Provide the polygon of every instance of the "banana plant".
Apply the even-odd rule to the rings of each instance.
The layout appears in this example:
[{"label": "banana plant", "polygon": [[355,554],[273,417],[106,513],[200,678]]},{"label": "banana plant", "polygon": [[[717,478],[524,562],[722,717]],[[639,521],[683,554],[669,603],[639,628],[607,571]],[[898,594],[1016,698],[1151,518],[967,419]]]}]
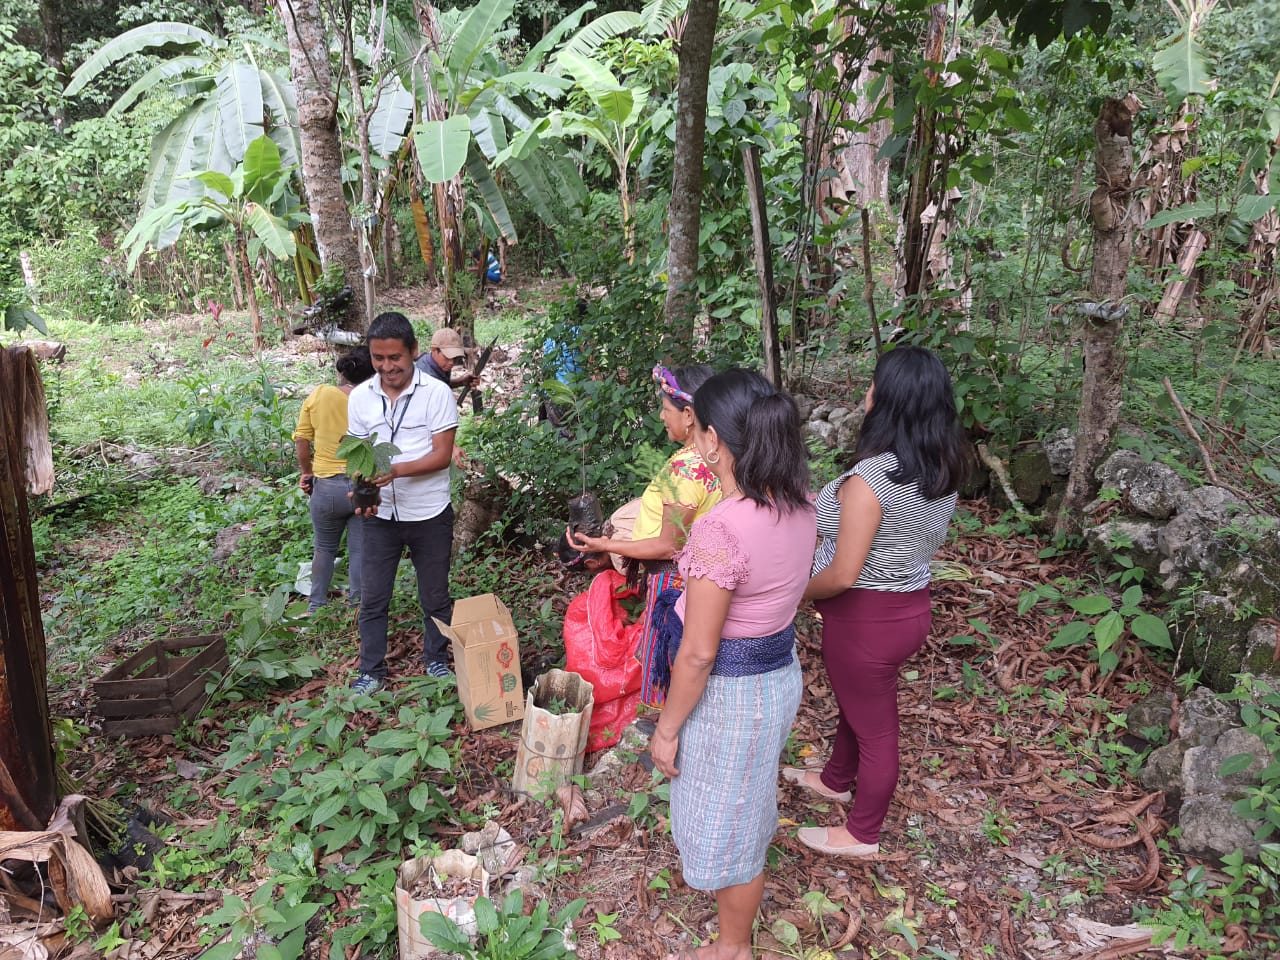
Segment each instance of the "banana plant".
[{"label": "banana plant", "polygon": [[644,109],[648,101],[648,91],[641,87],[626,87],[602,64],[571,49],[564,49],[556,56],[558,66],[574,78],[573,90],[592,108],[591,112],[556,109],[520,132],[494,160],[495,166],[526,158],[541,140],[584,137],[602,147],[608,154],[616,170],[627,260],[634,261],[634,233],[630,186],[632,158],[645,128]]},{"label": "banana plant", "polygon": [[201,196],[172,201],[144,213],[122,241],[128,255],[128,267],[131,271],[146,247],[162,248],[175,242],[183,229],[210,230],[224,225],[232,228],[237,262],[230,266],[241,271],[247,295],[257,350],[263,347],[261,316],[251,264],[264,252],[277,261],[293,258],[297,250],[293,230],[310,221],[290,187],[292,169],[284,165],[277,144],[264,134],[248,144],[242,161],[228,174],[218,170],[205,170],[189,175],[205,188]]},{"label": "banana plant", "polygon": [[245,157],[249,144],[264,134],[271,136],[288,166],[296,166],[299,156],[296,101],[287,77],[259,63],[258,52],[280,52],[279,44],[267,37],[246,33],[236,45],[188,22],[159,22],[139,26],[107,41],[75,70],[63,94],[71,98],[134,54],[172,54],[145,71],[113,104],[107,115],[118,115],[130,109],[145,96],[167,88],[186,102],[183,111],[153,138],[150,164],[143,184],[141,206],[144,213],[174,203],[199,197],[207,188],[195,173],[208,170],[229,174]]}]

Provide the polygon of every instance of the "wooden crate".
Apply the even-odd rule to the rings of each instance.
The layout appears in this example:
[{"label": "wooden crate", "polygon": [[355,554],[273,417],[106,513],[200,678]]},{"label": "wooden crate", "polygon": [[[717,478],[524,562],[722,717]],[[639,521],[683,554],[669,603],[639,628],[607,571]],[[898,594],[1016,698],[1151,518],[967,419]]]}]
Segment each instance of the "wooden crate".
[{"label": "wooden crate", "polygon": [[106,735],[143,736],[173,733],[184,721],[196,716],[207,700],[206,688],[208,673],[225,671],[228,661],[224,638],[217,636],[203,636],[170,638],[153,641],[95,681],[93,687],[97,697],[96,714],[103,720],[102,729]]}]

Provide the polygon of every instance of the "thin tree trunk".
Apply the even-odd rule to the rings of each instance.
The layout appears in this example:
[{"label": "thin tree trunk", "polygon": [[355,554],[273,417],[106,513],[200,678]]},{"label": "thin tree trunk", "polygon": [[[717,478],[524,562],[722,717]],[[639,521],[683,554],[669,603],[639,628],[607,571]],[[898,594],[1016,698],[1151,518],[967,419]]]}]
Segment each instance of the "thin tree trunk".
[{"label": "thin tree trunk", "polygon": [[[63,35],[63,0],[40,0],[39,7],[45,62],[55,71],[60,83],[66,81],[64,40]],[[54,107],[53,121],[56,131],[62,132],[66,124],[65,111],[59,100]]]},{"label": "thin tree trunk", "polygon": [[759,146],[749,143],[742,148],[743,159],[754,242],[754,255],[758,284],[761,295],[761,332],[764,374],[776,388],[783,387],[780,342],[772,265],[772,255],[763,180],[759,156]]},{"label": "thin tree trunk", "polygon": [[367,328],[370,308],[364,289],[360,253],[341,181],[343,155],[337,128],[337,102],[328,55],[328,42],[318,0],[283,0],[282,10],[288,37],[291,76],[297,97],[303,180],[322,266],[339,265],[353,293],[354,306],[345,318],[349,327],[359,330]]},{"label": "thin tree trunk", "polygon": [[262,334],[262,326],[260,309],[256,294],[254,275],[251,268],[247,252],[247,241],[242,231],[237,228],[235,241],[239,265],[243,275],[245,291],[251,318],[255,349],[260,355],[265,346]]},{"label": "thin tree trunk", "polygon": [[[344,26],[342,41],[342,54],[350,89],[350,98],[357,132],[361,180],[361,208],[368,215],[378,211],[376,179],[371,160],[372,151],[369,134],[369,124],[381,93],[381,87],[376,87],[373,104],[366,104],[354,53],[353,42],[354,25],[349,21]],[[356,227],[365,302],[371,304],[376,303],[376,260],[366,226],[359,223]],[[381,53],[381,36],[370,56],[371,62],[376,62]]]},{"label": "thin tree trunk", "polygon": [[[936,127],[936,109],[930,104],[922,103],[917,107],[914,123],[914,145],[906,199],[903,210],[898,247],[898,261],[895,291],[900,299],[915,297],[922,290],[929,250],[930,227],[925,218],[935,192],[938,155]],[[938,4],[931,8],[924,45],[924,62],[943,63],[948,17],[947,4]],[[930,71],[929,81],[931,85],[941,82],[941,72]]]},{"label": "thin tree trunk", "polygon": [[1090,200],[1090,216],[1094,231],[1094,254],[1090,282],[1091,303],[1082,308],[1084,375],[1074,457],[1057,521],[1058,532],[1079,530],[1084,508],[1097,490],[1094,471],[1105,455],[1120,417],[1124,366],[1119,344],[1125,307],[1126,281],[1131,254],[1133,219],[1130,213],[1133,159],[1132,152],[1132,129],[1138,106],[1132,95],[1124,100],[1106,98],[1096,125],[1095,187]]},{"label": "thin tree trunk", "polygon": [[[473,323],[455,283],[456,272],[464,267],[463,243],[459,216],[464,207],[464,197],[460,174],[447,182],[432,185],[443,257],[444,297],[446,324],[455,327],[465,335],[471,335]],[[431,49],[442,57],[442,36],[436,12],[429,0],[416,0],[414,5],[424,39]],[[449,114],[435,87],[427,84],[427,120],[446,120]]]},{"label": "thin tree trunk", "polygon": [[697,308],[695,287],[698,266],[703,160],[709,73],[720,0],[690,0],[679,46],[678,108],[676,126],[671,204],[669,213],[668,286],[664,311],[668,335],[681,352],[687,352],[693,341],[693,320]]},{"label": "thin tree trunk", "polygon": [[236,310],[245,309],[247,302],[243,290],[240,273],[239,260],[234,243],[224,240],[223,247],[227,262],[230,267],[230,275],[233,298],[233,305]]},{"label": "thin tree trunk", "polygon": [[0,350],[0,830],[41,830],[47,825],[58,803],[54,754],[47,695],[46,649],[27,497],[27,492],[46,493],[52,488],[53,475],[43,386],[35,355],[23,346]]}]

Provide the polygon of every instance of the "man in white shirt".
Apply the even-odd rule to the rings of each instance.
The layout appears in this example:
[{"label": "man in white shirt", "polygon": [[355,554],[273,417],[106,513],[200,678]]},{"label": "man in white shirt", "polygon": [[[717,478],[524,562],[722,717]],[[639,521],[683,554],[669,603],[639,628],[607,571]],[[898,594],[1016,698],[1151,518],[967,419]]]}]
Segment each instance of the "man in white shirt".
[{"label": "man in white shirt", "polygon": [[450,502],[449,471],[458,416],[453,394],[445,384],[415,368],[418,340],[405,315],[389,311],[375,318],[366,335],[376,376],[353,389],[348,400],[349,433],[363,438],[377,434],[377,442],[390,442],[400,449],[388,474],[375,478],[382,498],[379,506],[362,511],[364,543],[359,624],[361,644],[359,674],[352,687],[359,693],[373,693],[385,683],[388,609],[400,559],[407,546],[416,572],[419,598],[424,615],[423,662],[429,676],[450,678],[446,642],[431,618],[451,621],[452,606],[448,586],[454,514]]}]

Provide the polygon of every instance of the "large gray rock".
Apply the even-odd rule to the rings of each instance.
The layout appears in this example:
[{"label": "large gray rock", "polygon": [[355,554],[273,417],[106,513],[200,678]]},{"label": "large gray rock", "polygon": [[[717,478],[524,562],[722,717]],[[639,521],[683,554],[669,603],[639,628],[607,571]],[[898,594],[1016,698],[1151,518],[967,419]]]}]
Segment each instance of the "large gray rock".
[{"label": "large gray rock", "polygon": [[1126,712],[1126,728],[1129,733],[1151,742],[1161,742],[1169,736],[1174,704],[1174,693],[1169,690],[1155,690],[1142,699],[1132,704]]},{"label": "large gray rock", "polygon": [[1051,465],[1045,453],[1039,448],[1018,450],[1009,457],[1008,470],[1011,487],[1023,504],[1029,507],[1037,507],[1044,503],[1052,490],[1055,478]]},{"label": "large gray rock", "polygon": [[1244,504],[1229,491],[1218,487],[1206,486],[1187,493],[1179,501],[1178,513],[1160,531],[1160,550],[1170,561],[1175,579],[1181,580],[1183,574],[1201,573],[1210,576],[1220,574],[1227,553],[1228,539],[1222,533],[1244,509]]},{"label": "large gray rock", "polygon": [[1179,739],[1184,741],[1190,746],[1205,746],[1210,744],[1226,731],[1239,723],[1238,711],[1231,704],[1219,698],[1208,688],[1198,687],[1182,702],[1178,730]]},{"label": "large gray rock", "polygon": [[1135,565],[1154,575],[1160,571],[1163,558],[1160,548],[1160,536],[1162,525],[1147,521],[1117,518],[1085,530],[1085,539],[1090,551],[1105,561],[1112,561],[1117,554],[1122,554],[1132,560]]},{"label": "large gray rock", "polygon": [[803,432],[810,436],[814,436],[820,439],[825,445],[833,446],[836,434],[836,427],[825,420],[812,420],[804,424]]},{"label": "large gray rock", "polygon": [[1178,509],[1181,499],[1189,492],[1189,484],[1171,468],[1161,463],[1147,462],[1133,450],[1121,449],[1115,452],[1096,469],[1095,476],[1103,486],[1117,489],[1126,496],[1130,505],[1140,514],[1156,519],[1167,519]]},{"label": "large gray rock", "polygon": [[1221,691],[1232,690],[1237,676],[1243,672],[1280,681],[1280,664],[1276,659],[1276,630],[1273,620],[1276,607],[1270,603],[1263,606],[1247,599],[1240,599],[1202,591],[1194,596],[1193,608],[1195,615],[1186,633],[1188,647],[1201,674],[1201,682]]},{"label": "large gray rock", "polygon": [[838,406],[831,409],[827,417],[827,421],[838,428],[844,420],[851,416],[852,412],[848,407]]},{"label": "large gray rock", "polygon": [[1183,792],[1182,771],[1185,754],[1191,747],[1186,741],[1177,740],[1153,750],[1147,759],[1139,774],[1140,781],[1146,789],[1163,791],[1169,806],[1177,806],[1181,801]]},{"label": "large gray rock", "polygon": [[[1260,784],[1260,773],[1270,762],[1270,752],[1260,737],[1242,728],[1236,727],[1223,732],[1211,745],[1190,747],[1184,756],[1182,775],[1183,789],[1188,796],[1213,794],[1238,796],[1243,788]],[[1242,753],[1252,757],[1248,767],[1225,776],[1221,772],[1226,761]]]},{"label": "large gray rock", "polygon": [[848,416],[842,419],[838,425],[836,436],[836,447],[841,450],[852,451],[855,447],[866,414],[865,407],[859,406],[850,412]]},{"label": "large gray rock", "polygon": [[1215,795],[1187,796],[1183,802],[1179,816],[1181,835],[1178,845],[1182,852],[1196,856],[1219,858],[1240,849],[1249,860],[1257,861],[1261,847],[1254,835],[1255,824],[1240,817],[1233,809],[1234,799],[1227,796]]},{"label": "large gray rock", "polygon": [[1064,477],[1069,475],[1075,452],[1075,438],[1069,427],[1063,427],[1056,430],[1044,439],[1041,445],[1049,464],[1050,469],[1055,476]]}]

